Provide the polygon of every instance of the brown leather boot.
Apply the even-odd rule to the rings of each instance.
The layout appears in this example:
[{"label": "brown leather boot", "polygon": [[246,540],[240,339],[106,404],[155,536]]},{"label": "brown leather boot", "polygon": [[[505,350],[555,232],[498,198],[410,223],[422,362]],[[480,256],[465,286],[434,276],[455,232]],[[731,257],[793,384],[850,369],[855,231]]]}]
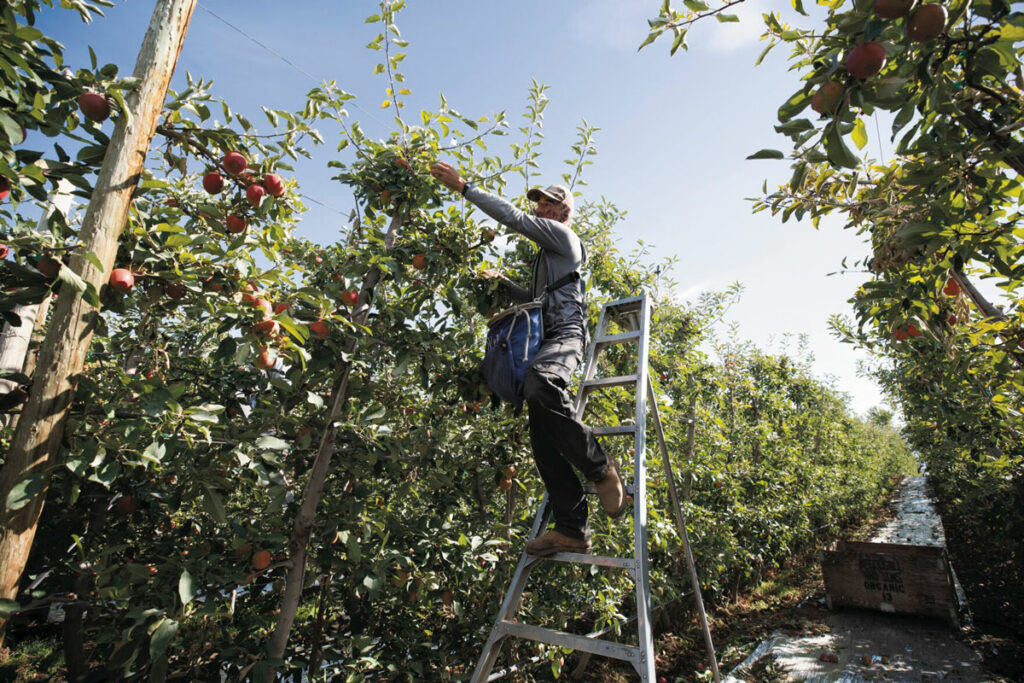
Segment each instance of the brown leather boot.
[{"label": "brown leather boot", "polygon": [[572,538],[554,530],[550,530],[544,534],[526,543],[526,552],[532,556],[545,557],[561,552],[589,554],[592,545],[589,540]]},{"label": "brown leather boot", "polygon": [[625,511],[627,503],[624,487],[618,473],[615,461],[609,457],[607,473],[603,479],[594,483],[599,499],[606,514],[613,519],[621,516]]}]

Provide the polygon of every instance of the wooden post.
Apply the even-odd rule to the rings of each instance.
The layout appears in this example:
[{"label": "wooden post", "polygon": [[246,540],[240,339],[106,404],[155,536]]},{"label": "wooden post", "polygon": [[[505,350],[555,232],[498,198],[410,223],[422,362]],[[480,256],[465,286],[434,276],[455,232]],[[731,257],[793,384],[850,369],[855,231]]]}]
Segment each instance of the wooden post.
[{"label": "wooden post", "polygon": [[[32,389],[15,431],[0,477],[0,599],[12,599],[17,595],[20,578],[25,567],[45,498],[50,472],[59,453],[67,415],[91,339],[98,312],[75,291],[65,285],[58,299],[39,355]],[[138,88],[128,95],[128,110],[117,120],[81,229],[81,249],[75,251],[68,268],[99,290],[109,277],[132,200],[197,0],[157,0],[133,75],[140,80]],[[33,481],[36,492],[26,504],[14,510],[7,509],[6,500],[14,486],[26,480]],[[96,268],[84,254],[94,253],[103,268]],[[7,622],[0,618],[0,630]]]},{"label": "wooden post", "polygon": [[[39,303],[15,306],[12,312],[20,318],[22,324],[16,327],[4,322],[0,336],[0,371],[7,373],[22,373],[26,365],[30,343],[34,331],[45,319],[49,306],[49,295]],[[49,233],[48,225],[50,216],[58,211],[65,215],[71,210],[73,185],[62,178],[55,192],[51,194],[49,202],[38,223],[38,232]],[[0,379],[0,395],[5,395],[16,389],[19,383],[6,379]],[[5,426],[9,420],[11,425],[16,424],[17,416],[4,414],[0,418],[0,426]]]},{"label": "wooden post", "polygon": [[[290,633],[303,592],[308,546],[318,507],[329,472],[335,446],[336,424],[346,402],[352,361],[342,361],[333,383],[332,396],[325,426],[303,493],[300,505],[291,533],[289,567],[286,575],[284,593],[274,629],[269,638],[267,646],[267,657],[271,660],[283,660]],[[352,314],[353,322],[365,326],[369,314],[375,289],[384,271],[375,265],[364,276],[357,302]],[[406,207],[399,205],[392,217],[384,241],[385,252],[393,249],[405,219]],[[269,665],[256,680],[269,683],[275,678],[275,671]],[[345,351],[347,355],[354,354],[357,341],[352,337],[347,343]]]}]

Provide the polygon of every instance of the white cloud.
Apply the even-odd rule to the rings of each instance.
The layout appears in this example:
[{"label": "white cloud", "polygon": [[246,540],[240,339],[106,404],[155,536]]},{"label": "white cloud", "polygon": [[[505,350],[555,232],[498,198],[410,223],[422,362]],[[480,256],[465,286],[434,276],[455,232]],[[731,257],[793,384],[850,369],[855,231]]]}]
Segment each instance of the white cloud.
[{"label": "white cloud", "polygon": [[570,20],[570,32],[574,40],[591,44],[597,44],[614,49],[635,52],[648,33],[647,19],[657,16],[658,6],[656,2],[632,2],[620,0],[590,0],[580,5]]},{"label": "white cloud", "polygon": [[692,46],[711,52],[730,52],[750,47],[759,43],[759,38],[764,31],[763,13],[771,9],[768,5],[778,3],[769,3],[762,0],[748,0],[726,11],[739,17],[739,22],[721,23],[713,19],[705,19],[703,27],[699,26],[694,30],[696,34],[690,42]]}]

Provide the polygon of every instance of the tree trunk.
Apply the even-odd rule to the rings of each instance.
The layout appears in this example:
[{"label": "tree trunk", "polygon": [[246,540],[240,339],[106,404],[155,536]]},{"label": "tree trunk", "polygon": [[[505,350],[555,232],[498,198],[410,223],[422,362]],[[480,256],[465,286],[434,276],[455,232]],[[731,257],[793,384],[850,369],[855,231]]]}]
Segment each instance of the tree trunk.
[{"label": "tree trunk", "polygon": [[[40,303],[16,306],[12,312],[21,319],[21,325],[15,327],[5,322],[0,333],[0,372],[9,373],[22,373],[29,377],[31,373],[23,373],[28,355],[29,346],[33,333],[37,326],[37,320],[41,323],[45,318],[49,305],[48,295]],[[67,216],[71,206],[73,185],[61,178],[55,191],[51,195],[48,205],[39,221],[37,229],[39,233],[49,233],[48,225],[50,216],[57,211]],[[19,386],[18,382],[7,379],[0,379],[0,396],[7,395]],[[7,425],[16,426],[17,415],[2,414],[0,418],[0,428]]]},{"label": "tree trunk", "polygon": [[[33,385],[0,474],[0,503],[4,503],[15,485],[29,479],[35,491],[28,503],[15,510],[5,509],[0,514],[0,599],[15,598],[45,499],[50,471],[59,452],[67,415],[99,312],[67,285],[60,294],[40,352]],[[196,0],[158,0],[134,70],[140,86],[128,96],[128,110],[117,120],[80,232],[81,248],[75,252],[68,267],[98,291],[106,281],[114,263],[118,241],[126,223],[133,192],[138,183]],[[92,251],[103,267],[98,269],[84,255]],[[7,622],[0,619],[0,630]]]},{"label": "tree trunk", "polygon": [[[285,581],[285,590],[275,627],[267,646],[267,657],[272,661],[283,659],[289,636],[302,595],[306,565],[307,550],[318,505],[322,496],[335,446],[335,424],[346,402],[351,363],[343,361],[333,386],[332,398],[320,444],[304,489],[299,511],[294,522],[289,546],[290,564]],[[377,267],[373,267],[364,277],[359,296],[352,318],[358,325],[365,325],[369,314],[371,298],[383,272]],[[400,206],[393,216],[385,237],[385,251],[391,251],[403,222],[404,209]],[[346,347],[344,356],[351,356],[356,347],[356,338],[352,337]],[[263,680],[270,681],[274,674],[274,665],[267,668]]]}]

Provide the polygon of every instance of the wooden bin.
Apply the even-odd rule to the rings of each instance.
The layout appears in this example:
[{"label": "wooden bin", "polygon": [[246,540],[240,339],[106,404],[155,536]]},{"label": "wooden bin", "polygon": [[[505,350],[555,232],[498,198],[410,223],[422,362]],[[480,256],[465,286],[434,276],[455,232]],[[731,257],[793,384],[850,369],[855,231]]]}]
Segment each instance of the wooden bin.
[{"label": "wooden bin", "polygon": [[958,626],[958,603],[945,547],[878,543],[839,541],[832,550],[823,551],[822,568],[830,608],[846,606],[879,610],[884,612],[924,616],[948,620],[954,627]]}]

